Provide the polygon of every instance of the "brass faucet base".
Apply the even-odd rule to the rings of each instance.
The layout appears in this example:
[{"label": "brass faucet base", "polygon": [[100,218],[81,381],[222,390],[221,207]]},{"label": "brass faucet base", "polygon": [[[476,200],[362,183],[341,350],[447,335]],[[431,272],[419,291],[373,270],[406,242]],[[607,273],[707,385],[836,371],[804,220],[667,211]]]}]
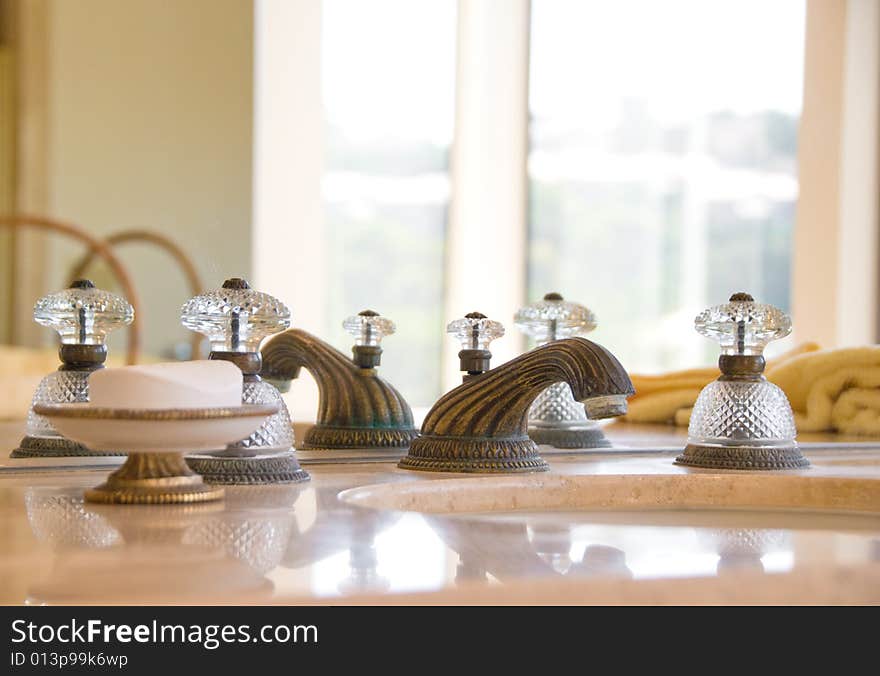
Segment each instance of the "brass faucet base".
[{"label": "brass faucet base", "polygon": [[311,477],[307,471],[303,470],[293,452],[284,452],[268,455],[261,455],[246,457],[203,455],[190,455],[185,459],[189,468],[201,475],[209,484],[237,486],[268,484],[291,484],[309,481]]},{"label": "brass faucet base", "polygon": [[412,441],[408,455],[399,462],[398,466],[403,469],[424,471],[470,473],[522,473],[548,471],[549,466],[538,453],[537,445],[529,437],[508,439],[443,437],[423,435]]},{"label": "brass faucet base", "polygon": [[594,448],[606,448],[611,447],[611,443],[607,440],[602,430],[597,427],[578,429],[573,429],[542,427],[528,427],[528,435],[537,444],[541,444],[563,449]]},{"label": "brass faucet base", "polygon": [[14,458],[59,457],[94,456],[118,456],[125,454],[122,452],[114,452],[110,451],[94,452],[77,442],[61,437],[39,437],[25,436],[21,441],[18,448],[14,449],[9,457]]},{"label": "brass faucet base", "polygon": [[205,484],[201,476],[191,471],[180,453],[132,453],[118,470],[110,474],[105,483],[85,491],[85,501],[95,503],[152,505],[206,502],[223,499],[224,489]]},{"label": "brass faucet base", "polygon": [[681,455],[675,458],[675,464],[708,469],[741,470],[780,470],[801,469],[809,467],[809,462],[803,455],[797,444],[776,447],[762,446],[716,446],[700,444],[688,444]]},{"label": "brass faucet base", "polygon": [[316,424],[307,431],[301,449],[325,449],[386,448],[408,448],[413,440],[419,435],[415,428],[380,428],[342,427],[330,425]]}]

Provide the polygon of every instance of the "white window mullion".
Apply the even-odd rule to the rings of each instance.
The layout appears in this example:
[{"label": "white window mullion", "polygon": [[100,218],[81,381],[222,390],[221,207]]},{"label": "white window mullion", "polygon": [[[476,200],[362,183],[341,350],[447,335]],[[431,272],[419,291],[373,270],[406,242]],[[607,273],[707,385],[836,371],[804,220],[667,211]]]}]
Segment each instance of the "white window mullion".
[{"label": "white window mullion", "polygon": [[[448,236],[445,309],[449,320],[476,309],[508,326],[508,335],[492,344],[494,366],[520,353],[523,343],[511,325],[512,315],[524,301],[526,282],[528,111],[528,61],[530,0],[459,0],[458,11],[455,132],[451,164],[452,187]],[[449,340],[444,355],[444,383],[447,388],[461,383],[457,356],[458,348]]]},{"label": "white window mullion", "polygon": [[[320,335],[325,333],[325,294],[320,292],[325,254],[321,185],[324,163],[323,114],[321,92],[321,0],[256,0],[255,5],[253,212],[253,282],[255,287],[283,299],[292,307],[294,325]],[[317,388],[312,378],[304,374],[286,396],[296,420],[307,420],[315,416],[318,404]]]},{"label": "white window mullion", "polygon": [[847,5],[843,114],[841,124],[840,209],[840,242],[838,280],[837,334],[838,344],[863,344],[878,342],[878,278],[880,251],[878,210],[880,190],[880,175],[878,171],[880,111],[880,4],[874,0],[850,0]]},{"label": "white window mullion", "polygon": [[880,10],[875,0],[850,0],[836,4],[813,0],[807,2],[803,112],[799,135],[799,194],[793,270],[793,312],[798,340],[815,340],[825,347],[872,343],[878,341],[878,203],[878,87],[880,67]]}]

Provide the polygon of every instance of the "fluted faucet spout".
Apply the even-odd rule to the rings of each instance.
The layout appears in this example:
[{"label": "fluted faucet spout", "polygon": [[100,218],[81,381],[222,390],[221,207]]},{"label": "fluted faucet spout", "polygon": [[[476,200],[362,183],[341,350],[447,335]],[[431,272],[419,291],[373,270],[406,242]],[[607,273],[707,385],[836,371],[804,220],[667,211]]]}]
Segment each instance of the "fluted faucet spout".
[{"label": "fluted faucet spout", "polygon": [[585,403],[587,415],[592,418],[612,417],[626,412],[626,398],[635,392],[630,378],[618,360],[604,347],[583,338],[568,338],[541,346],[464,383],[439,399],[426,416],[420,435],[411,445],[409,453],[398,465],[403,468],[430,471],[473,472],[494,473],[543,471],[548,468],[527,432],[529,406],[543,390],[557,382],[567,382],[576,400]]},{"label": "fluted faucet spout", "polygon": [[289,381],[298,377],[301,369],[306,368],[314,378],[318,386],[320,399],[316,425],[306,433],[302,449],[385,448],[405,448],[416,435],[410,406],[397,390],[377,374],[375,369],[360,367],[345,355],[315,336],[299,329],[290,329],[274,336],[262,348],[262,376],[284,391],[289,388]]}]

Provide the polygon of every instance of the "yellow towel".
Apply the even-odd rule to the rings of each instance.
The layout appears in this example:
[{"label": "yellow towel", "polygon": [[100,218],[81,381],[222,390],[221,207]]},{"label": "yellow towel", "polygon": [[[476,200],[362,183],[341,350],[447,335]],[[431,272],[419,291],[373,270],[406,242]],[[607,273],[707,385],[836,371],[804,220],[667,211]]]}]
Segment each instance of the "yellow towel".
[{"label": "yellow towel", "polygon": [[797,429],[801,432],[835,431],[846,434],[870,436],[880,436],[880,345],[826,350],[798,356],[767,371],[767,377],[785,391],[794,411]]},{"label": "yellow towel", "polygon": [[[631,422],[652,423],[673,423],[680,426],[687,426],[690,418],[690,412],[702,388],[721,374],[717,367],[704,368],[679,371],[658,375],[630,375],[637,393],[629,400],[627,415],[624,419]],[[797,357],[819,350],[819,346],[811,341],[799,345],[769,361],[767,367],[767,373]]]}]

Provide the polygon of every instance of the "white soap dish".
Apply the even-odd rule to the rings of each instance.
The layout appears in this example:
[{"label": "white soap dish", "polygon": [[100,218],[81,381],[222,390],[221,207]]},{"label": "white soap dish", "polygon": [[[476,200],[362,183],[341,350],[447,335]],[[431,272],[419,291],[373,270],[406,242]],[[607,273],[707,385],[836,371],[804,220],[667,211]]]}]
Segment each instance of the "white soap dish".
[{"label": "white soap dish", "polygon": [[129,455],[127,461],[99,487],[86,491],[85,499],[92,502],[136,504],[158,504],[200,502],[223,498],[223,489],[205,484],[200,476],[190,470],[183,458],[184,454],[217,450],[246,437],[259,427],[266,417],[278,411],[278,404],[173,409],[117,408],[97,406],[87,403],[39,405],[34,411],[48,418],[59,432],[97,452],[110,449],[117,449]]}]

